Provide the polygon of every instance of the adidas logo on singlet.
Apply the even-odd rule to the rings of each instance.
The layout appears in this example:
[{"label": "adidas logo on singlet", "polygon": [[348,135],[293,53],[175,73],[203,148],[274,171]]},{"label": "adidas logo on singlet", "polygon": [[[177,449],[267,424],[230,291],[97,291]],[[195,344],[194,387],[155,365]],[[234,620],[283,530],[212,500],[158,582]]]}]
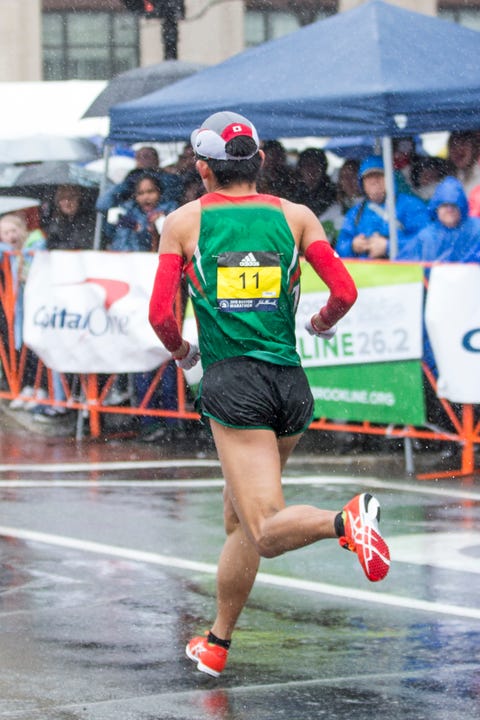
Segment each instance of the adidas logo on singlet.
[{"label": "adidas logo on singlet", "polygon": [[239,262],[239,266],[246,267],[250,267],[259,266],[260,264],[257,260],[252,252],[250,252]]}]

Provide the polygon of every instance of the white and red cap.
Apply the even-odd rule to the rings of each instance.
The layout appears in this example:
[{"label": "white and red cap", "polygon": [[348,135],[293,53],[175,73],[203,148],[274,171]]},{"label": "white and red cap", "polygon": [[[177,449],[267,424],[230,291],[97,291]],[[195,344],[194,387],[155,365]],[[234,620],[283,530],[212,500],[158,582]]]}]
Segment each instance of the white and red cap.
[{"label": "white and red cap", "polygon": [[[245,117],[237,113],[229,111],[222,111],[213,114],[206,119],[199,128],[193,131],[191,135],[191,145],[196,155],[207,158],[219,160],[248,160],[258,152],[259,146],[259,139],[255,126]],[[246,135],[254,140],[256,148],[249,156],[234,156],[226,152],[226,145],[232,138]]]}]

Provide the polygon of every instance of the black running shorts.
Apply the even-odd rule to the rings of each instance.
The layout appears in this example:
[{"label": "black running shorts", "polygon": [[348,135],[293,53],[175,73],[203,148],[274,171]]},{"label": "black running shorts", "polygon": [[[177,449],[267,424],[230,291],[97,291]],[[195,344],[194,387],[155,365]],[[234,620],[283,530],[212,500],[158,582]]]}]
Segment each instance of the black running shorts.
[{"label": "black running shorts", "polygon": [[307,429],[313,417],[313,397],[304,371],[301,366],[287,366],[274,364],[247,357],[237,357],[215,363],[206,369],[200,388],[199,405],[202,414],[209,417],[226,426],[242,429],[272,429],[278,437],[298,434]]}]

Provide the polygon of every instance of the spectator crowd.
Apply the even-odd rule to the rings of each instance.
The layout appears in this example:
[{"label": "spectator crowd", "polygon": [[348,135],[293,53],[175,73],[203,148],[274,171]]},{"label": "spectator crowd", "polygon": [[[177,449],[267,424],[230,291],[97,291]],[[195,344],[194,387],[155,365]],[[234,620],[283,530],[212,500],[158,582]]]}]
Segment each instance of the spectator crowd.
[{"label": "spectator crowd", "polygon": [[[112,185],[99,195],[76,184],[58,186],[48,201],[42,201],[41,210],[34,219],[23,212],[11,212],[0,217],[0,260],[8,260],[17,295],[14,324],[15,349],[18,354],[22,345],[22,319],[23,289],[34,250],[80,250],[93,248],[95,232],[101,217],[100,250],[134,252],[157,252],[165,216],[181,205],[202,196],[204,189],[196,170],[193,152],[188,144],[175,164],[165,168],[160,166],[158,153],[154,147],[143,146],[135,152],[135,166],[120,183]],[[395,202],[398,248],[397,259],[433,262],[480,262],[480,131],[451,132],[442,157],[434,157],[418,149],[418,141],[411,137],[395,138],[393,144]],[[308,206],[322,222],[328,239],[342,258],[390,259],[389,217],[386,202],[386,180],[382,156],[372,154],[360,160],[346,157],[332,172],[326,152],[311,146],[292,158],[279,140],[269,140],[262,145],[265,157],[258,184],[258,192],[274,194]],[[46,396],[45,388],[34,389],[36,359],[28,350],[21,393],[9,403],[12,409],[30,410],[38,420],[51,421],[67,412],[66,407],[56,408],[37,402]],[[110,392],[111,405],[132,398],[138,404],[147,391],[154,373],[119,378]],[[149,407],[175,408],[176,371],[173,363],[164,372],[160,389],[150,397]],[[181,430],[171,419],[159,426],[146,418],[140,432],[143,439],[153,441]],[[55,399],[65,400],[65,393],[59,378],[53,373]],[[6,320],[2,311],[2,336],[6,337]]]}]

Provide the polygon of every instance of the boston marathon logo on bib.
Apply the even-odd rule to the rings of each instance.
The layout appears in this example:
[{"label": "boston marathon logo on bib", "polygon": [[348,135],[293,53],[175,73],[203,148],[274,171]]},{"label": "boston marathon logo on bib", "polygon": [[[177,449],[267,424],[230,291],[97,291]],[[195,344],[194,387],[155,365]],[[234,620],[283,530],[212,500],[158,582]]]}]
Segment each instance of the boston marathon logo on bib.
[{"label": "boston marathon logo on bib", "polygon": [[280,257],[278,253],[268,252],[227,252],[219,255],[217,261],[217,305],[219,310],[226,312],[264,311],[277,311],[281,286],[281,276]]}]

